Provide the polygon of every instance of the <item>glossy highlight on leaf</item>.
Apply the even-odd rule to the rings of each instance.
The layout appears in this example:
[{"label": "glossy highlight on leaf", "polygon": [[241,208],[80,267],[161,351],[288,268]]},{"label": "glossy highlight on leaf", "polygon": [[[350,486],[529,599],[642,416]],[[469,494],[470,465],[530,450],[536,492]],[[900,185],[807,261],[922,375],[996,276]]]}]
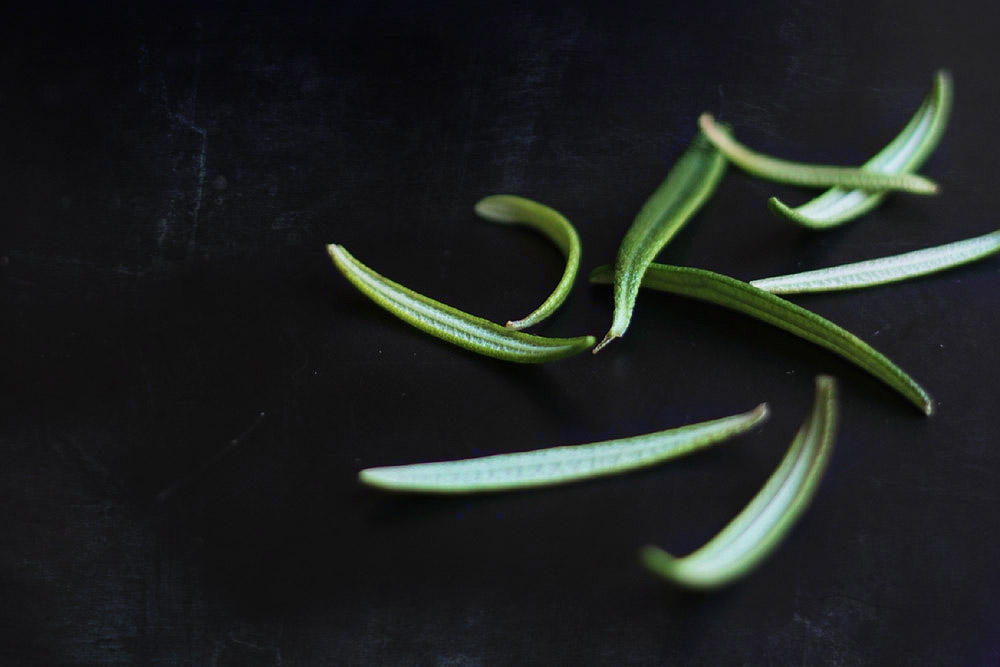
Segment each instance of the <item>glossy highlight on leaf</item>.
[{"label": "glossy highlight on leaf", "polygon": [[[829,350],[860,367],[900,393],[928,416],[933,412],[933,403],[927,392],[899,367],[855,335],[816,314],[781,298],[733,278],[706,270],[657,264],[650,264],[643,278],[642,286],[710,302],[745,314],[783,329]],[[591,282],[608,285],[613,279],[611,267],[603,266],[594,270],[590,277]]]},{"label": "glossy highlight on leaf", "polygon": [[667,177],[643,205],[623,239],[615,262],[614,293],[614,310],[612,327],[601,342],[593,351],[597,352],[614,339],[622,336],[628,328],[642,276],[646,268],[681,228],[704,204],[715,190],[725,170],[726,160],[711,144],[700,131],[691,145],[671,169]]},{"label": "glossy highlight on leaf", "polygon": [[710,114],[705,113],[698,119],[701,129],[717,148],[724,153],[727,159],[754,176],[775,182],[808,187],[838,187],[871,190],[900,190],[918,194],[935,194],[938,189],[935,183],[919,175],[904,173],[897,174],[883,173],[868,169],[793,162],[772,157],[753,151],[735,140],[725,127],[718,125]]},{"label": "glossy highlight on leaf", "polygon": [[342,274],[364,294],[397,317],[417,328],[436,337],[468,350],[494,358],[521,363],[536,363],[556,360],[577,354],[590,348],[595,340],[591,335],[572,338],[550,338],[519,332],[469,314],[420,294],[388,279],[358,261],[340,245],[331,244],[326,247],[333,261]]},{"label": "glossy highlight on leaf", "polygon": [[534,228],[552,240],[566,256],[566,266],[559,282],[554,290],[539,307],[523,318],[506,322],[507,327],[520,330],[539,323],[550,315],[565,301],[571,290],[579,268],[581,253],[581,245],[577,232],[570,222],[558,211],[532,200],[512,195],[493,195],[480,200],[475,206],[476,213],[485,219],[504,224],[521,224]]},{"label": "glossy highlight on leaf", "polygon": [[363,484],[385,490],[442,494],[490,492],[546,486],[632,471],[686,455],[742,433],[762,422],[769,414],[765,403],[752,410],[742,414],[638,436],[582,445],[560,446],[530,451],[451,461],[363,469],[358,477]]},{"label": "glossy highlight on leaf", "polygon": [[788,294],[858,289],[895,282],[930,274],[973,262],[1000,253],[1000,230],[992,233],[943,245],[891,256],[816,270],[750,281],[751,285],[773,294]]},{"label": "glossy highlight on leaf", "polygon": [[727,585],[747,574],[777,548],[812,501],[830,459],[838,420],[836,389],[834,378],[819,376],[816,381],[816,398],[811,412],[797,433],[781,463],[756,496],[725,528],[701,548],[685,557],[676,557],[656,546],[647,546],[640,550],[640,560],[650,571],[671,582],[694,590],[711,590]]},{"label": "glossy highlight on leaf", "polygon": [[[953,91],[950,75],[942,69],[936,73],[931,91],[901,133],[879,153],[863,165],[862,169],[888,174],[912,173],[919,169],[939,143],[947,125],[952,105]],[[788,206],[775,197],[769,198],[769,206],[777,213],[804,226],[815,229],[830,228],[856,218],[878,206],[886,196],[886,192],[877,192],[860,189],[845,189],[837,187],[802,205],[794,208]]]}]

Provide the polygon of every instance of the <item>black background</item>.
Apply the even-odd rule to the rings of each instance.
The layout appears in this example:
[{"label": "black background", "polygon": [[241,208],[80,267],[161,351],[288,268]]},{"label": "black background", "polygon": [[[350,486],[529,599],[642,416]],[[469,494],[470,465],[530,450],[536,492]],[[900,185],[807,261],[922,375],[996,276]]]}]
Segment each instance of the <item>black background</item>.
[{"label": "black background", "polygon": [[[833,232],[812,234],[770,214],[764,201],[772,193],[799,204],[812,193],[767,184],[731,168],[714,198],[660,257],[748,279],[926,247],[992,231],[998,225],[996,3],[773,2],[769,3],[412,3],[87,6],[41,2],[7,11],[0,29],[0,400],[0,663],[7,665],[992,665],[1000,663],[997,365],[997,259],[892,287],[795,299],[863,337],[914,375],[938,401],[930,419],[862,371],[782,332],[711,306],[661,294],[642,294],[629,334],[600,353],[530,368],[481,358],[422,335],[366,301],[330,265],[323,244],[341,242],[365,263],[416,290],[496,321],[526,314],[549,292],[564,267],[558,251],[538,234],[482,223],[470,210],[479,197],[504,191],[537,199],[567,214],[584,241],[583,273],[611,260],[632,217],[691,139],[699,113],[713,111],[754,148],[790,158],[857,165],[882,148],[909,119],[942,66],[955,76],[956,102],[949,131],[923,171],[942,185],[940,197],[892,196],[879,210]],[[362,467],[493,453],[627,436],[747,410],[766,399],[774,411],[768,424],[732,443],[654,470],[550,490],[454,499],[385,497],[356,484]],[[711,596],[678,593],[639,567],[635,551],[649,542],[683,554],[710,538],[753,496],[778,462],[811,400],[813,377],[823,371],[841,379],[842,425],[832,463],[812,506],[784,545],[746,580]],[[580,281],[567,303],[538,333],[602,336],[611,319],[610,290]]]}]

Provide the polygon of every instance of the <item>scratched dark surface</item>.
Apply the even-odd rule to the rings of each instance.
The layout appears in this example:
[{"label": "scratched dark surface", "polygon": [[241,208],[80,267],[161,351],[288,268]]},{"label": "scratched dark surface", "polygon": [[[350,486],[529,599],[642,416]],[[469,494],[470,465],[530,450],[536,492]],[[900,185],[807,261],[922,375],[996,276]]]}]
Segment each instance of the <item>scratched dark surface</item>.
[{"label": "scratched dark surface", "polygon": [[[0,36],[0,665],[179,665],[990,665],[1000,664],[1000,420],[997,415],[1000,260],[867,292],[796,299],[873,343],[914,375],[937,399],[938,413],[929,419],[864,373],[786,334],[715,308],[663,295],[642,295],[629,335],[604,351],[540,367],[520,367],[477,357],[410,330],[359,295],[329,264],[323,244],[338,241],[379,271],[422,292],[497,321],[525,314],[547,294],[563,269],[559,253],[539,235],[480,222],[470,209],[481,196],[502,191],[532,197],[563,211],[579,228],[585,271],[611,260],[632,217],[691,138],[699,112],[712,110],[753,147],[787,157],[856,165],[886,145],[921,101],[937,67],[952,70],[957,96],[951,127],[923,172],[943,185],[939,197],[893,196],[877,211],[831,234],[809,234],[769,214],[767,195],[803,202],[809,193],[770,185],[731,169],[716,196],[660,257],[747,279],[921,248],[992,231],[998,225],[996,15],[995,3],[759,3],[350,3],[134,6],[37,3],[3,11]],[[381,496],[356,484],[360,468],[622,437],[746,410],[764,399],[775,414],[765,426],[730,444],[651,471],[545,491],[453,500]],[[706,541],[753,496],[778,461],[810,402],[814,375],[822,371],[842,380],[842,426],[834,458],[813,505],[782,547],[743,582],[710,596],[677,593],[638,566],[636,548],[649,542],[683,554]],[[538,332],[551,335],[603,334],[611,320],[610,291],[580,281],[567,304]]]}]

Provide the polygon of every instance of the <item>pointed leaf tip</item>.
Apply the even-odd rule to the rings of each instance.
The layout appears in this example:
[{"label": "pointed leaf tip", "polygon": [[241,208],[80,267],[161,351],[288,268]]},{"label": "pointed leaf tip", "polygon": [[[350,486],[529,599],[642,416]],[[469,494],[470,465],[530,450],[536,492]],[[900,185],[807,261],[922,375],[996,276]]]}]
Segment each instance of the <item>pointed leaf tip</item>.
[{"label": "pointed leaf tip", "polygon": [[609,331],[601,341],[601,342],[594,347],[591,354],[596,354],[606,346],[614,340],[620,337],[618,334],[613,332],[614,331]]}]

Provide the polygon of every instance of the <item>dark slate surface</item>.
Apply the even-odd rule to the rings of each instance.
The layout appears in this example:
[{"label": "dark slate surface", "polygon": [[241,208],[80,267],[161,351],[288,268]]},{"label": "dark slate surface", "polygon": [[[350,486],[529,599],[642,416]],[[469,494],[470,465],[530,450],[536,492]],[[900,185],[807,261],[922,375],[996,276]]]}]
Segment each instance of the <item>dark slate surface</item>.
[{"label": "dark slate surface", "polygon": [[[470,211],[480,196],[505,191],[547,202],[575,221],[584,244],[584,271],[611,260],[633,215],[692,137],[699,112],[712,110],[752,146],[786,157],[858,164],[890,140],[920,102],[937,67],[951,68],[957,89],[953,123],[924,172],[944,187],[939,198],[896,196],[861,221],[825,235],[808,233],[771,216],[764,202],[771,193],[799,203],[809,194],[729,172],[717,195],[661,257],[747,279],[925,247],[991,231],[998,223],[995,4],[808,2],[686,4],[384,3],[94,5],[39,2],[6,11],[0,23],[0,454],[0,663],[7,665],[994,665],[1000,663],[997,365],[997,260],[898,286],[797,300],[859,334],[908,369],[938,400],[938,414],[929,419],[860,371],[788,335],[715,308],[664,295],[643,295],[628,335],[603,352],[535,368],[481,359],[410,330],[366,301],[329,264],[323,244],[337,241],[381,272],[434,297],[498,321],[527,313],[551,288],[563,267],[558,252],[535,234],[483,224]],[[468,499],[385,498],[355,483],[361,467],[491,453],[625,436],[746,410],[765,399],[775,410],[770,423],[738,441],[659,469],[552,490]],[[684,553],[706,541],[753,496],[780,458],[811,398],[813,377],[822,371],[842,380],[842,427],[833,462],[812,507],[781,549],[747,580],[712,596],[678,593],[647,574],[635,559],[646,542]],[[611,318],[610,291],[582,282],[541,334],[603,334]]]}]

